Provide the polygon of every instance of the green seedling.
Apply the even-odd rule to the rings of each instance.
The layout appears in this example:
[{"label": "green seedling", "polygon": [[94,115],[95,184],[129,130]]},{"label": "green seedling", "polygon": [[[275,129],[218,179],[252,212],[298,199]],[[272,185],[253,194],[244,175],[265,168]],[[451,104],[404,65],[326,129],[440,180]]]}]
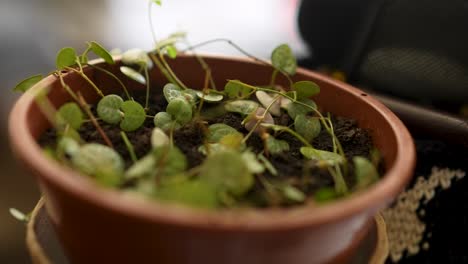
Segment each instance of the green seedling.
[{"label": "green seedling", "polygon": [[144,108],[138,103],[134,101],[125,101],[119,96],[111,94],[104,97],[100,100],[97,106],[97,112],[99,117],[104,121],[110,124],[120,124],[120,128],[125,131],[133,131],[141,127],[144,122],[146,118],[146,114]]}]

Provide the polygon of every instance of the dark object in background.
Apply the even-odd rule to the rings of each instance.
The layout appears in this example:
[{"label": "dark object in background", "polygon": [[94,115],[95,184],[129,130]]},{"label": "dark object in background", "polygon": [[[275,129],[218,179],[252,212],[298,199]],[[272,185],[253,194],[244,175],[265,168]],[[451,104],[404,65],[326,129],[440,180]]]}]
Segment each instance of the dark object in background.
[{"label": "dark object in background", "polygon": [[[441,109],[455,111],[464,103],[468,103],[468,0],[462,0],[360,0],[302,0],[298,19],[301,34],[312,50],[312,57],[302,60],[302,66],[313,68],[324,65],[344,71],[349,81],[356,86],[368,88],[372,91],[394,96],[380,98],[406,123],[416,140],[418,159],[415,176],[427,175],[433,167],[460,169],[468,173],[467,147],[468,135],[468,121],[437,111]],[[423,219],[432,235],[428,240],[431,248],[414,256],[406,256],[400,263],[468,263],[468,253],[466,243],[468,232],[468,213],[466,204],[468,179],[463,179],[445,191],[437,191],[435,198],[426,207],[426,215]],[[439,107],[436,111],[413,105],[415,101],[432,107]],[[402,101],[401,97],[411,101]]]},{"label": "dark object in background", "polygon": [[447,1],[429,0],[302,0],[298,20],[301,34],[312,50],[313,55],[305,66],[329,65],[342,70],[346,73],[353,84],[365,86],[379,91],[414,100],[436,103],[468,103],[468,0],[451,0]]}]

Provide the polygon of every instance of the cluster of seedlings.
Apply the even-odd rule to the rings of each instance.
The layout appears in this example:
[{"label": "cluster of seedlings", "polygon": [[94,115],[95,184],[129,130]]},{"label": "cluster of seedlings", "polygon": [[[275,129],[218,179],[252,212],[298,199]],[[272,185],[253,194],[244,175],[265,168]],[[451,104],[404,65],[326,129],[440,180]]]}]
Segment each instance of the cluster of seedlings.
[{"label": "cluster of seedlings", "polygon": [[[365,188],[378,180],[379,154],[372,146],[367,132],[357,127],[352,121],[322,113],[311,98],[320,92],[319,86],[310,80],[293,81],[291,77],[296,73],[296,60],[287,44],[280,45],[272,52],[270,65],[272,70],[271,82],[262,86],[252,85],[239,80],[227,80],[224,87],[216,87],[209,66],[200,56],[194,55],[205,70],[205,82],[203,87],[190,87],[181,81],[167,60],[176,59],[179,52],[176,47],[184,38],[184,34],[174,34],[156,43],[154,50],[147,52],[136,48],[122,53],[120,71],[127,77],[146,86],[145,94],[133,95],[115,74],[96,64],[88,64],[88,54],[93,53],[109,64],[115,64],[113,56],[97,42],[89,42],[86,50],[80,55],[72,48],[64,48],[57,54],[55,75],[73,100],[55,109],[47,97],[48,89],[43,89],[35,94],[37,103],[51,124],[53,141],[43,146],[48,154],[59,162],[92,178],[101,185],[164,201],[176,202],[201,208],[216,208],[286,206],[332,200]],[[364,135],[370,141],[359,156],[342,146],[337,126],[344,123],[350,125],[351,132]],[[90,67],[109,75],[120,83],[121,94],[106,94],[85,74],[84,67]],[[88,104],[80,92],[70,88],[62,76],[70,73],[79,74],[100,97],[96,104]],[[151,87],[149,73],[156,67],[169,82],[162,87]],[[149,142],[143,149],[135,144],[136,131],[148,131]],[[24,92],[43,77],[33,76],[20,83],[15,89]],[[85,140],[83,136],[91,126],[100,139]],[[286,87],[276,84],[277,74],[284,75],[289,82]],[[109,138],[109,130],[119,130],[119,138]],[[124,151],[115,149],[115,141],[124,142]],[[321,149],[317,147],[324,140],[329,142],[329,148]]]}]

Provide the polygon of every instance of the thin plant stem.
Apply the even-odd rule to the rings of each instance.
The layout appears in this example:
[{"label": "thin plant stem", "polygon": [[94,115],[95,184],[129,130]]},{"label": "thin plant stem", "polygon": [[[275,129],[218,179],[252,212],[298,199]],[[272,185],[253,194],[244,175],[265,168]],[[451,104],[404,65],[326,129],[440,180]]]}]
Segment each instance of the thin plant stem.
[{"label": "thin plant stem", "polygon": [[89,64],[89,66],[93,68],[98,70],[107,74],[117,81],[122,88],[126,95],[129,100],[133,100],[133,99],[130,95],[127,88],[126,87],[123,83],[116,75],[109,71],[96,65]]},{"label": "thin plant stem", "polygon": [[157,66],[160,70],[162,74],[166,77],[168,81],[175,84],[177,83],[175,79],[171,76],[167,70],[161,62],[154,53],[149,53],[149,55],[151,59]]},{"label": "thin plant stem", "polygon": [[103,130],[99,124],[89,108],[89,107],[83,96],[78,91],[78,101],[87,114],[91,120],[91,121],[96,128],[96,129],[101,136],[105,142],[109,147],[113,148],[113,144],[112,143]]},{"label": "thin plant stem", "polygon": [[148,111],[149,104],[150,88],[150,83],[149,72],[148,67],[145,67],[144,72],[145,70],[146,84],[146,93],[145,106],[145,110]]},{"label": "thin plant stem", "polygon": [[73,68],[67,68],[75,72],[81,76],[84,79],[94,88],[96,92],[99,96],[104,97],[104,94],[102,92],[96,85],[82,70],[83,69],[77,70]]},{"label": "thin plant stem", "polygon": [[148,16],[150,29],[152,36],[153,41],[155,46],[157,45],[157,39],[156,37],[155,30],[152,17],[152,9],[153,3],[152,1],[148,1]]},{"label": "thin plant stem", "polygon": [[57,74],[59,78],[60,82],[62,86],[73,99],[77,102],[79,101],[77,96],[75,92],[73,91],[69,85],[65,83],[62,73],[59,71],[57,71]]},{"label": "thin plant stem", "polygon": [[244,55],[255,61],[265,65],[270,66],[274,68],[283,74],[288,80],[292,86],[293,82],[289,75],[285,72],[275,68],[271,63],[265,60],[259,58],[249,53],[233,42],[232,40],[224,38],[217,38],[211,40],[205,41],[191,46],[182,51],[182,52],[191,51],[203,46],[214,43],[219,42],[224,42],[235,48],[237,50]]},{"label": "thin plant stem", "polygon": [[125,132],[123,131],[121,131],[120,134],[126,146],[131,158],[134,164],[138,160],[134,150],[134,148],[127,136]]},{"label": "thin plant stem", "polygon": [[158,51],[160,59],[162,63],[168,72],[173,78],[180,87],[185,90],[185,89],[189,89],[188,88],[177,76],[173,71],[172,69],[165,59],[163,54],[159,52]]}]

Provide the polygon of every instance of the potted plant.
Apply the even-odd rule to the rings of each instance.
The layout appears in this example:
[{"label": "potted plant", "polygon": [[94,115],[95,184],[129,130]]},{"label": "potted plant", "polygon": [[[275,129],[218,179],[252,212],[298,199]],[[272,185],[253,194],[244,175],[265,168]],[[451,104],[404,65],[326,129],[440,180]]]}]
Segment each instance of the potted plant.
[{"label": "potted plant", "polygon": [[[71,48],[63,48],[57,55],[57,71],[45,78],[35,76],[20,83],[16,88],[27,91],[17,102],[10,116],[10,137],[14,153],[38,178],[48,212],[69,258],[76,263],[103,262],[214,263],[318,263],[343,260],[366,232],[370,218],[393,199],[409,180],[415,161],[415,153],[411,137],[402,123],[382,104],[353,87],[306,70],[296,68],[295,58],[287,45],[281,45],[272,52],[271,63],[256,59],[227,58],[178,53],[174,45],[184,36],[176,34],[156,43],[153,51],[130,50],[115,58],[97,42],[90,42],[82,55]],[[363,140],[372,138],[362,150],[359,142],[350,147],[342,145],[345,137]],[[102,62],[88,62],[88,55],[91,51],[100,57]],[[378,180],[379,158],[381,153],[383,176]]]}]

